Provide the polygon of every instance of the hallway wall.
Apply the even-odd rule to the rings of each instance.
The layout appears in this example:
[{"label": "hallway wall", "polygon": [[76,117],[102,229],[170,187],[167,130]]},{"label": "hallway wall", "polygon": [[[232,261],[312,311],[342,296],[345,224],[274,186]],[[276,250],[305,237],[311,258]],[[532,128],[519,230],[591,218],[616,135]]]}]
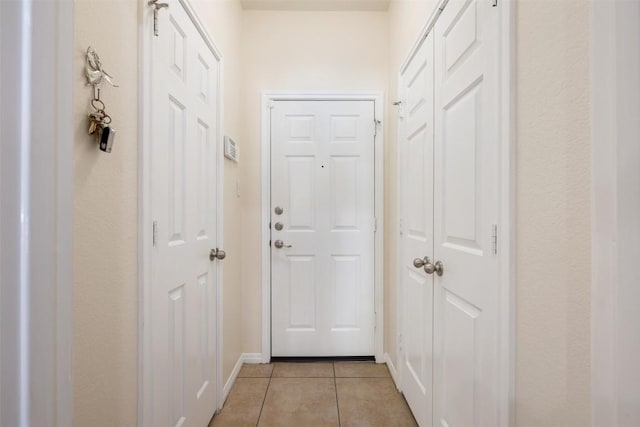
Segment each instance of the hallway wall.
[{"label": "hallway wall", "polygon": [[585,0],[558,0],[554,1],[520,0],[517,5],[517,221],[517,267],[516,314],[517,318],[516,405],[518,427],[582,427],[590,425],[590,287],[591,279],[590,228],[590,66],[590,3]]},{"label": "hallway wall", "polygon": [[[75,0],[74,124],[74,223],[73,227],[74,265],[74,424],[78,426],[135,426],[137,422],[138,350],[138,279],[137,275],[138,195],[138,34],[139,26],[138,5],[143,3],[132,0]],[[224,263],[224,376],[226,380],[241,352],[239,260],[240,248],[238,212],[240,201],[235,195],[235,183],[239,175],[239,167],[235,164],[225,160],[225,184],[224,241],[228,256]],[[224,123],[227,133],[238,135],[242,129],[239,119],[239,59],[238,55],[240,6],[236,0],[197,0],[192,2],[223,54],[225,86],[225,100]],[[102,94],[117,133],[113,152],[107,155],[98,150],[92,137],[88,136],[86,116],[91,89],[84,84],[84,55],[88,45],[93,46],[100,55],[105,69],[114,77],[120,88],[105,88]]]},{"label": "hallway wall", "polygon": [[[261,260],[261,95],[263,90],[370,90],[387,92],[388,76],[388,37],[387,16],[386,12],[330,12],[244,11],[243,16],[243,100],[245,125],[248,133],[240,144],[244,166],[241,185],[243,193],[242,240],[243,254],[249,259]],[[246,352],[261,352],[262,321],[261,316],[261,269],[256,267],[243,269],[242,278],[243,290],[244,348]],[[389,111],[388,98],[385,98],[385,112]],[[387,116],[383,120],[386,137]]]}]

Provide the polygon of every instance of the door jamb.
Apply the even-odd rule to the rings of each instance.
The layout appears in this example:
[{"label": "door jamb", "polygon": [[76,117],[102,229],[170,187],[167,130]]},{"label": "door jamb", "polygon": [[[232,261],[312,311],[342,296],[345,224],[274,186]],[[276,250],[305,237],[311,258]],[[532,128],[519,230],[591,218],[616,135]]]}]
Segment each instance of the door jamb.
[{"label": "door jamb", "polygon": [[624,301],[636,301],[638,273],[635,264],[638,254],[637,216],[640,211],[640,205],[637,201],[638,155],[637,141],[640,136],[640,128],[634,120],[640,107],[637,95],[640,90],[640,81],[637,73],[640,66],[640,55],[635,44],[629,41],[636,39],[640,28],[639,6],[637,2],[596,1],[592,3],[591,18],[591,257],[591,426],[608,426],[639,425],[640,413],[637,409],[629,410],[635,402],[629,398],[633,395],[639,377],[634,365],[640,349],[634,328],[639,317],[635,310],[626,305]]},{"label": "door jamb", "polygon": [[[153,375],[150,360],[152,356],[152,328],[150,303],[152,270],[152,228],[153,220],[151,200],[152,189],[151,168],[151,111],[150,107],[151,83],[149,77],[152,72],[151,42],[153,35],[153,12],[146,2],[139,2],[139,14],[142,18],[138,38],[139,53],[138,57],[139,69],[139,105],[138,112],[139,124],[138,171],[138,286],[139,290],[138,341],[138,426],[149,426],[152,412],[152,395],[150,387]],[[214,39],[209,33],[189,0],[178,0],[217,61],[218,65],[217,79],[214,83],[217,91],[217,112],[218,130],[216,136],[217,163],[216,178],[216,204],[217,216],[216,231],[217,247],[223,247],[224,154],[223,152],[224,120],[223,109],[224,105],[223,82],[223,57]],[[216,364],[215,368],[216,411],[223,406],[222,373],[223,323],[223,263],[217,263],[216,276],[216,333],[215,352]]]},{"label": "door jamb", "polygon": [[[499,426],[503,427],[515,425],[516,321],[515,303],[516,283],[516,103],[516,30],[516,4],[514,0],[504,0],[499,2],[499,30],[500,56],[499,71],[501,75],[500,82],[500,123],[499,174],[500,178],[499,235],[500,278],[501,282],[499,315],[500,319],[498,365],[505,368],[500,370],[499,393],[501,403],[499,411]],[[428,35],[449,0],[439,0],[407,57],[401,66],[398,75],[399,85],[401,80],[401,75]],[[397,329],[402,323],[402,312],[398,308],[401,301],[400,284],[400,268],[397,272],[396,301],[396,321]],[[395,334],[397,353],[395,357],[398,373],[398,378],[402,378],[400,358],[400,331],[396,329]],[[401,194],[400,180],[397,181],[398,198]],[[401,158],[399,154],[397,158],[399,171]],[[398,204],[398,221],[402,218]],[[398,231],[401,224],[396,224]],[[401,389],[401,382],[397,386]]]},{"label": "door jamb", "polygon": [[384,249],[383,245],[384,239],[384,163],[383,152],[384,142],[383,138],[384,130],[382,122],[384,115],[384,97],[382,92],[377,91],[319,92],[311,91],[262,91],[262,120],[261,143],[262,172],[261,176],[262,198],[262,234],[261,238],[262,268],[262,363],[268,363],[271,358],[271,289],[270,232],[269,228],[271,199],[270,181],[271,111],[272,102],[280,100],[358,100],[374,102],[374,118],[379,122],[374,144],[375,196],[374,212],[377,222],[374,259],[375,267],[374,278],[375,322],[374,355],[377,363],[384,363],[384,303]]}]

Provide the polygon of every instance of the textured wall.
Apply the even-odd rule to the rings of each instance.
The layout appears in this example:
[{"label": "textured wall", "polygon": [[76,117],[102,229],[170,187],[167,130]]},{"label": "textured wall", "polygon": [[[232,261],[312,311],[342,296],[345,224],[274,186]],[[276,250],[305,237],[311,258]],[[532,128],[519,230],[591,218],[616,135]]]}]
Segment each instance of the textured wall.
[{"label": "textured wall", "polygon": [[[75,3],[74,132],[74,289],[74,424],[78,426],[132,426],[136,424],[137,404],[138,284],[137,279],[137,61],[137,3],[133,0],[114,0],[106,1],[80,0]],[[87,135],[86,115],[92,90],[84,85],[84,53],[89,44],[100,54],[105,69],[116,78],[119,88],[105,88],[101,95],[113,120],[117,135],[113,152],[106,155],[97,149],[94,138]]]},{"label": "textured wall", "polygon": [[589,66],[589,2],[576,0],[538,1],[526,0],[518,3],[517,20],[517,259],[517,347],[516,406],[518,427],[582,427],[590,425],[590,153]]}]

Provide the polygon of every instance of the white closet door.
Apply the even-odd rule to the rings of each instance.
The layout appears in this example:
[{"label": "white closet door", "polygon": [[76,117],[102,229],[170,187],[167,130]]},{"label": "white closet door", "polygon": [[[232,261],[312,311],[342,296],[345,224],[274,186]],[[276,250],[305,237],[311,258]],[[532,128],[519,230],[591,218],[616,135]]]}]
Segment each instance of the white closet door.
[{"label": "white closet door", "polygon": [[170,7],[158,13],[159,36],[152,38],[152,138],[151,142],[152,180],[152,212],[156,227],[152,261],[153,276],[152,285],[153,418],[148,425],[169,426],[206,426],[216,410],[215,362],[216,328],[216,270],[218,261],[209,261],[209,251],[216,247],[216,184],[218,117],[217,112],[219,95],[216,82],[220,64],[201,36],[179,1],[169,0]]},{"label": "white closet door", "polygon": [[492,2],[481,0],[450,0],[435,26],[435,110],[434,219],[435,259],[443,263],[444,275],[435,277],[434,334],[435,370],[434,407],[436,425],[452,427],[470,426],[491,427],[498,425],[498,377],[497,372],[499,279],[498,262],[493,250],[492,229],[498,222],[498,188],[499,99],[497,62],[499,53],[498,36],[498,9],[492,7]]},{"label": "white closet door", "polygon": [[433,110],[434,103],[433,72],[433,37],[430,33],[400,78],[401,104],[401,119],[399,123],[399,145],[401,160],[400,174],[401,186],[401,236],[400,243],[401,257],[399,267],[401,271],[401,339],[400,366],[401,388],[416,419],[421,426],[432,425],[432,378],[433,350],[432,346],[433,276],[426,273],[424,268],[414,266],[414,259],[432,258],[433,250],[433,143],[434,133]]},{"label": "white closet door", "polygon": [[352,356],[374,355],[374,101],[303,101],[276,101],[271,112],[271,178],[272,344],[272,356]]}]

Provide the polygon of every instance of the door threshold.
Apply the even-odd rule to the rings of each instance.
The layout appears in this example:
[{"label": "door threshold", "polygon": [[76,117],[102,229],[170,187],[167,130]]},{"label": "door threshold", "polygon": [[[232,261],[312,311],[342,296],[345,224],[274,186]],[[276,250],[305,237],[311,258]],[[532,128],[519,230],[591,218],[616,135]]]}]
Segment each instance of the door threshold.
[{"label": "door threshold", "polygon": [[301,363],[331,362],[337,361],[358,362],[375,362],[375,356],[347,356],[325,357],[294,357],[271,357],[271,363],[278,362]]}]

